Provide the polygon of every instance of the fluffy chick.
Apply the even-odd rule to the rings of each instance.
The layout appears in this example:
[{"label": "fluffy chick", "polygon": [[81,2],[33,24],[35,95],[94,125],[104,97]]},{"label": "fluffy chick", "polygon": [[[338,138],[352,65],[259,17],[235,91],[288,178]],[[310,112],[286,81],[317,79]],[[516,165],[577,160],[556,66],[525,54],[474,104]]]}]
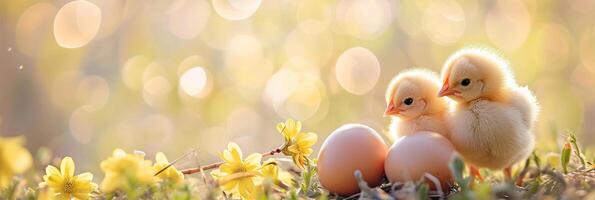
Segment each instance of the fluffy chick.
[{"label": "fluffy chick", "polygon": [[386,97],[387,107],[385,112],[385,116],[392,116],[392,122],[389,130],[392,136],[404,136],[416,133],[422,131],[430,131],[439,133],[448,138],[448,128],[446,120],[449,106],[449,100],[437,97],[436,94],[439,90],[440,84],[439,79],[437,74],[427,70],[419,69],[414,69],[399,73],[390,83],[386,93]]},{"label": "fluffy chick", "polygon": [[490,50],[484,49],[468,48],[453,54],[446,62],[443,68],[441,77],[443,84],[438,96],[447,96],[457,102],[454,107],[448,121],[451,129],[451,141],[457,150],[471,166],[472,175],[477,176],[481,179],[477,169],[473,166],[492,169],[503,169],[506,176],[510,178],[510,167],[514,164],[527,158],[533,150],[534,144],[534,136],[531,130],[535,123],[539,109],[536,99],[527,87],[521,87],[517,85],[506,61]]}]

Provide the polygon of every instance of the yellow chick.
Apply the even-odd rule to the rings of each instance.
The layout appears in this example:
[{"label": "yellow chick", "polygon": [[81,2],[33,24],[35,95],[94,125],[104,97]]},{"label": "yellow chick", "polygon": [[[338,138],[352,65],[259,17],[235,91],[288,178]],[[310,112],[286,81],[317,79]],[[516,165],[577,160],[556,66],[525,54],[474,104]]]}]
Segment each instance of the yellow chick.
[{"label": "yellow chick", "polygon": [[390,83],[386,93],[386,97],[387,107],[384,115],[393,117],[389,132],[395,136],[404,136],[416,133],[422,131],[430,131],[439,133],[448,138],[448,127],[446,121],[449,105],[449,100],[437,97],[436,94],[439,90],[440,86],[438,75],[430,71],[421,69],[414,69],[399,73]]},{"label": "yellow chick", "polygon": [[488,168],[494,170],[504,169],[504,173],[507,178],[511,177],[511,166],[527,158],[533,150],[534,144],[534,136],[531,130],[535,123],[539,109],[536,99],[527,87],[521,87],[517,85],[506,61],[495,53],[487,49],[467,48],[456,53],[447,60],[442,70],[442,76],[443,85],[437,96],[447,96],[456,101],[448,121],[451,129],[451,141],[457,150],[470,165],[471,174],[481,180],[482,178],[476,167]]}]

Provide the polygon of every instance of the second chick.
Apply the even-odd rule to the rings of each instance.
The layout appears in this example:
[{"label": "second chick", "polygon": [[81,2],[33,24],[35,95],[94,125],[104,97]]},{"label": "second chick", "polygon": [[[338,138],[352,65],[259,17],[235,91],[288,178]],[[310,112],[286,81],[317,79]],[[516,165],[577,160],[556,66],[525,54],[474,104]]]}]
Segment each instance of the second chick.
[{"label": "second chick", "polygon": [[413,134],[422,131],[430,131],[438,133],[449,139],[449,136],[446,119],[449,107],[449,100],[437,97],[436,94],[440,88],[440,82],[437,74],[427,70],[421,69],[414,69],[399,73],[391,82],[387,88],[386,97],[387,107],[384,116],[392,116],[392,121],[389,131],[392,136],[404,136]]}]

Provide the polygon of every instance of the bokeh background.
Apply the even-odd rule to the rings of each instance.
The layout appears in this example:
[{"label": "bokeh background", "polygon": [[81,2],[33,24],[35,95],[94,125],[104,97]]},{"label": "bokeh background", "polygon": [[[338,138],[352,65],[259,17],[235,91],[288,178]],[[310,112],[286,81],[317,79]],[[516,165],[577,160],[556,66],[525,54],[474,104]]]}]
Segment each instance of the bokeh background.
[{"label": "bokeh background", "polygon": [[231,141],[237,142],[245,152],[264,152],[279,146],[283,139],[274,129],[276,123],[292,118],[303,121],[305,130],[318,133],[320,137],[316,150],[330,132],[345,123],[362,123],[384,133],[390,120],[382,116],[385,106],[384,93],[389,80],[400,71],[412,67],[423,67],[438,71],[448,55],[465,46],[483,46],[496,48],[509,59],[519,83],[532,88],[542,106],[537,132],[538,152],[557,151],[566,131],[576,132],[582,145],[593,151],[595,138],[595,1],[589,0],[521,0],[480,1],[476,0],[399,1],[385,0],[299,0],[74,0],[2,0],[0,4],[0,136],[26,135],[28,148],[33,152],[42,147],[50,148],[58,158],[67,155],[76,159],[78,170],[98,172],[98,162],[106,158],[114,148],[145,151],[149,157],[162,150],[172,159],[194,148],[199,152],[194,159],[205,164],[217,160],[217,154]]}]

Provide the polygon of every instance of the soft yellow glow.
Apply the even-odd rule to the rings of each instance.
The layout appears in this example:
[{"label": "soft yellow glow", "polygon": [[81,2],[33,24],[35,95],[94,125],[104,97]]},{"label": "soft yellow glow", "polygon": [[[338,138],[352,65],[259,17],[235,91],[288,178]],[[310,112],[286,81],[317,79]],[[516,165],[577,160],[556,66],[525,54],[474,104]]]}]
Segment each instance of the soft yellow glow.
[{"label": "soft yellow glow", "polygon": [[367,49],[362,47],[355,47],[345,51],[338,59],[336,63],[336,78],[340,85],[347,91],[353,94],[362,95],[374,88],[380,76],[380,65],[375,55]]},{"label": "soft yellow glow", "polygon": [[277,114],[285,118],[292,118],[300,120],[308,119],[312,117],[316,114],[320,107],[321,102],[325,95],[324,86],[317,77],[314,76],[307,71],[301,71],[298,69],[294,69],[291,67],[283,67],[270,78],[265,89],[264,100],[271,105]]},{"label": "soft yellow glow", "polygon": [[271,73],[272,69],[268,70],[268,72],[262,74],[258,73],[260,68],[266,68],[263,64],[263,52],[261,43],[258,39],[250,35],[238,35],[231,39],[229,42],[225,52],[225,66],[226,72],[234,82],[241,86],[261,83],[263,84],[267,77]]},{"label": "soft yellow glow", "polygon": [[282,68],[271,76],[267,82],[264,94],[264,100],[268,103],[274,106],[281,103],[290,96],[293,92],[298,86],[300,81],[299,76],[294,70],[286,68]]},{"label": "soft yellow glow", "polygon": [[410,36],[416,36],[422,34],[421,20],[410,20],[413,19],[422,19],[423,11],[416,5],[416,1],[398,1],[398,5],[396,6],[396,10],[395,14],[399,26],[404,32]]},{"label": "soft yellow glow", "polygon": [[206,87],[207,85],[207,73],[204,68],[200,67],[195,67],[186,71],[181,77],[179,82],[180,86],[185,93],[190,96],[197,97],[201,96],[201,94]]},{"label": "soft yellow glow", "polygon": [[465,30],[465,15],[463,10],[457,2],[453,0],[447,0],[443,1],[433,1],[426,9],[422,21],[422,27],[428,37],[433,41],[440,44],[446,45],[454,43],[460,39]]},{"label": "soft yellow glow", "polygon": [[579,43],[580,51],[580,58],[582,63],[589,69],[594,73],[595,73],[595,29],[592,29],[592,30],[588,32],[583,34],[580,39],[580,45]]},{"label": "soft yellow glow", "polygon": [[87,76],[82,79],[79,83],[78,87],[76,91],[76,96],[78,101],[82,103],[84,108],[90,110],[96,110],[102,108],[107,102],[109,98],[110,93],[110,89],[108,84],[106,80],[101,77],[97,76]]},{"label": "soft yellow glow", "polygon": [[203,57],[199,55],[192,55],[183,59],[180,63],[176,71],[177,76],[181,76],[183,73],[192,68],[196,66],[206,66],[211,65],[205,61],[207,60]]},{"label": "soft yellow glow", "polygon": [[265,59],[264,56],[263,47],[259,39],[251,35],[238,35],[230,40],[225,52],[225,74],[230,78],[232,83],[237,87],[240,94],[250,100],[257,101],[268,78],[273,72],[273,66],[270,59]]},{"label": "soft yellow glow", "polygon": [[156,106],[164,105],[166,99],[172,87],[169,81],[165,77],[161,76],[154,76],[149,78],[144,82],[143,87],[143,98],[147,104],[152,106]]},{"label": "soft yellow glow", "polygon": [[56,76],[51,82],[48,87],[50,91],[51,101],[56,107],[66,110],[70,111],[82,103],[79,101],[77,101],[74,91],[76,91],[80,80],[80,78],[76,71],[65,71]]},{"label": "soft yellow glow", "polygon": [[130,89],[137,90],[141,88],[142,84],[142,76],[145,69],[150,63],[150,60],[144,56],[138,55],[128,59],[124,64],[121,71],[122,79],[125,85]]},{"label": "soft yellow glow", "polygon": [[71,115],[69,120],[69,124],[70,132],[75,139],[79,142],[85,144],[90,142],[92,138],[95,133],[95,127],[93,123],[94,119],[93,112],[89,110],[84,106],[73,111]]},{"label": "soft yellow glow", "polygon": [[298,2],[297,13],[296,18],[298,22],[298,28],[302,31],[309,33],[319,33],[327,29],[333,18],[331,7],[332,6],[329,2],[325,1],[315,0],[302,0]]},{"label": "soft yellow glow", "polygon": [[344,30],[354,37],[365,39],[375,39],[388,28],[393,19],[390,3],[386,0],[342,0],[337,5],[336,15],[339,22]]},{"label": "soft yellow glow", "polygon": [[301,31],[301,29],[296,29],[287,36],[285,43],[285,51],[288,58],[297,57],[304,59],[310,60],[322,65],[328,62],[332,54],[333,50],[333,38],[329,31],[324,31],[315,34]]},{"label": "soft yellow glow", "polygon": [[222,17],[228,20],[242,20],[248,18],[254,14],[257,10],[261,4],[261,0],[212,0],[212,4],[215,11]]},{"label": "soft yellow glow", "polygon": [[233,136],[253,136],[259,133],[260,130],[261,120],[260,114],[250,107],[241,107],[231,112],[227,119],[227,131]]},{"label": "soft yellow glow", "polygon": [[144,91],[151,95],[161,96],[166,94],[170,91],[171,87],[170,83],[169,82],[166,78],[160,76],[156,76],[148,80],[144,85]]},{"label": "soft yellow glow", "polygon": [[96,35],[99,29],[101,22],[101,10],[94,4],[84,0],[76,0],[66,4],[59,10],[54,19],[54,34],[56,41],[61,47],[68,48],[78,48],[83,46],[90,42]]},{"label": "soft yellow glow", "polygon": [[568,65],[568,61],[570,50],[570,45],[571,36],[567,28],[559,24],[555,23],[548,23],[539,27],[535,38],[539,43],[535,56],[536,64],[540,67],[545,70],[549,70],[564,69]]},{"label": "soft yellow glow", "polygon": [[210,5],[204,0],[175,0],[172,4],[169,9],[168,18],[168,27],[171,33],[177,37],[183,39],[191,39],[196,37],[203,29],[207,23],[210,13]]},{"label": "soft yellow glow", "polygon": [[56,9],[51,3],[41,2],[31,6],[21,14],[18,20],[14,34],[16,46],[19,51],[31,57],[38,55],[42,49],[44,49],[47,40],[51,33],[51,25]]},{"label": "soft yellow glow", "polygon": [[145,117],[141,120],[137,121],[135,124],[137,132],[133,133],[144,138],[148,143],[148,148],[165,148],[164,144],[168,142],[172,137],[174,133],[175,129],[172,120],[167,116],[162,115],[158,114],[153,114]]},{"label": "soft yellow glow", "polygon": [[232,68],[239,67],[243,65],[254,65],[259,63],[263,57],[262,45],[258,39],[253,36],[249,35],[238,35],[230,40],[226,49],[226,55],[225,60],[227,67]]},{"label": "soft yellow glow", "polygon": [[319,110],[323,94],[321,85],[317,80],[310,77],[303,77],[298,86],[289,97],[285,103],[285,108],[290,117],[300,120],[310,119]]},{"label": "soft yellow glow", "polygon": [[523,2],[524,1],[508,0],[502,0],[494,2],[494,6],[487,12],[485,25],[486,33],[490,41],[499,47],[505,50],[513,50],[519,48],[524,43],[528,36],[531,26],[531,20],[529,12]]}]

